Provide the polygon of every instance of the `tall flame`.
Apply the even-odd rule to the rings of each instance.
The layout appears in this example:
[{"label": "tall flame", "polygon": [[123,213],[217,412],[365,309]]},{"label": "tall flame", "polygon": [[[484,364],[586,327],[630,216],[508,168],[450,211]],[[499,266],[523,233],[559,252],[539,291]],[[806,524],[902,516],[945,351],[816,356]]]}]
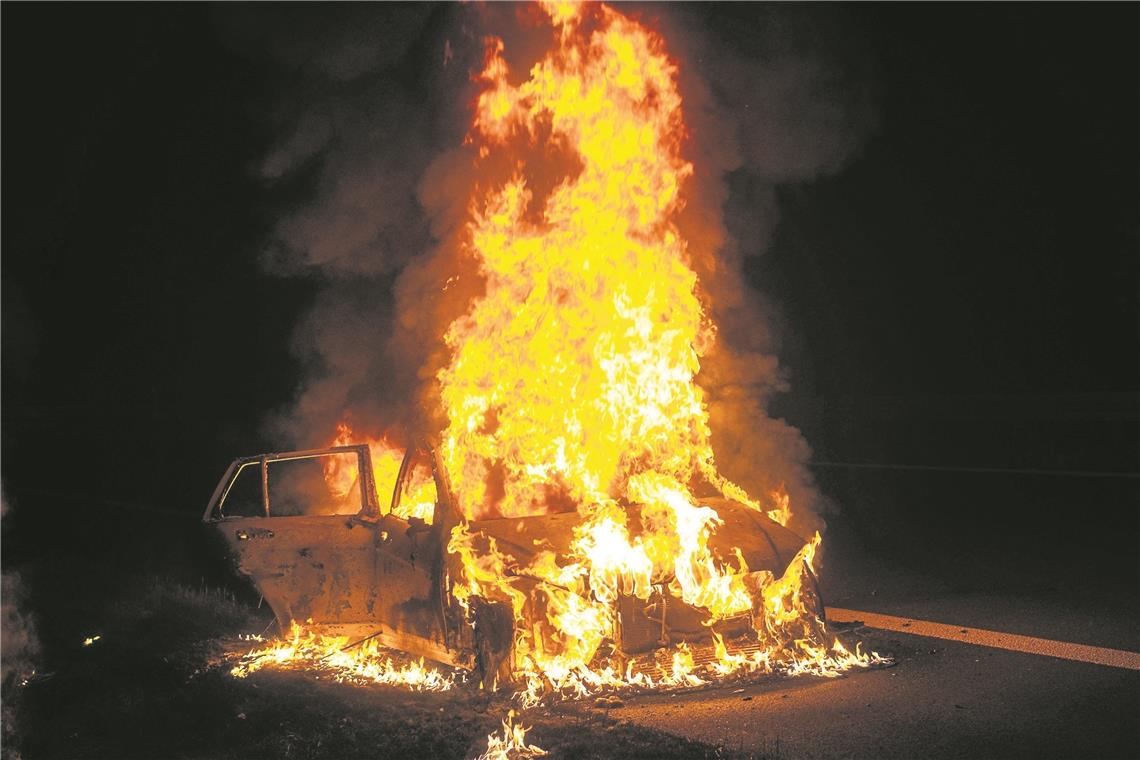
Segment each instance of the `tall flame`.
[{"label": "tall flame", "polygon": [[[478,100],[472,135],[485,159],[501,151],[519,154],[515,177],[472,201],[471,249],[486,279],[486,290],[467,315],[453,323],[446,337],[454,358],[440,376],[443,402],[450,422],[443,439],[447,469],[468,517],[535,515],[565,504],[591,503],[625,494],[631,474],[655,472],[682,488],[698,471],[713,472],[707,411],[701,389],[695,383],[700,354],[710,346],[715,332],[698,301],[696,276],[686,263],[686,248],[672,219],[681,205],[680,188],[693,168],[680,156],[684,130],[674,68],[656,35],[607,8],[562,5],[549,8],[556,32],[555,48],[531,70],[529,79],[512,87],[501,40],[491,39],[483,77],[488,87]],[[568,155],[571,170],[544,199],[531,186],[550,182],[548,167],[528,165],[522,157],[536,140],[545,140],[550,151]]]},{"label": "tall flame", "polygon": [[[796,664],[808,656],[823,668],[844,666],[828,653],[830,640],[801,597],[802,580],[820,539],[809,542],[779,578],[720,563],[707,545],[722,519],[693,495],[701,482],[759,511],[761,505],[718,473],[710,443],[709,414],[697,374],[717,331],[702,306],[698,282],[676,221],[692,166],[681,154],[687,137],[674,65],[658,35],[604,5],[546,3],[553,32],[550,51],[521,80],[509,69],[501,39],[490,38],[469,140],[488,167],[506,157],[515,172],[501,184],[480,188],[471,202],[469,249],[486,281],[485,291],[445,334],[453,359],[438,375],[448,423],[440,449],[463,514],[473,520],[492,516],[515,517],[576,509],[581,516],[568,556],[544,552],[525,569],[463,525],[455,529],[449,549],[459,556],[465,571],[455,587],[461,603],[475,595],[509,604],[516,617],[515,669],[526,678],[525,694],[534,699],[547,684],[575,693],[649,678],[590,666],[604,641],[613,634],[619,594],[646,599],[659,587],[708,613],[708,623],[751,612],[757,634],[768,648],[751,659],[751,668],[768,667],[772,649],[789,648]],[[666,682],[699,683],[689,651],[679,649]],[[515,581],[518,574],[538,579],[544,610],[531,609]],[[792,510],[783,489],[771,494],[770,519],[786,525]],[[640,505],[640,531],[633,533],[623,505]],[[721,644],[720,670],[744,667]]]}]

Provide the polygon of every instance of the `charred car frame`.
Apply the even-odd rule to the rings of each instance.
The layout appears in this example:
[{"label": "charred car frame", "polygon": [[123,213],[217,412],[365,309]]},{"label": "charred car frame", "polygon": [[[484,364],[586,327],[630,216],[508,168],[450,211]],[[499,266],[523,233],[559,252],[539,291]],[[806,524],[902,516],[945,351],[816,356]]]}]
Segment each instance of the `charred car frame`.
[{"label": "charred car frame", "polygon": [[[491,682],[506,680],[511,672],[513,616],[507,604],[477,604],[469,612],[453,601],[451,582],[461,571],[446,548],[452,529],[463,521],[435,451],[421,442],[406,449],[390,499],[383,506],[374,480],[370,447],[363,444],[257,455],[235,459],[216,486],[202,519],[220,533],[238,573],[249,578],[273,612],[283,632],[297,622],[339,635],[374,639],[391,648],[453,666],[474,669]],[[631,596],[618,599],[618,626],[611,649],[618,657],[639,659],[661,647],[682,642],[707,645],[713,631],[729,639],[747,631],[752,623],[748,614],[706,625],[707,614],[658,589],[648,601]],[[701,500],[714,507],[724,522],[709,543],[721,556],[732,557],[737,548],[753,573],[781,574],[805,542],[802,538],[757,511],[725,498]],[[350,514],[317,498],[298,512],[276,513],[271,498],[271,464],[334,457],[353,458],[357,474]],[[579,514],[572,512],[517,518],[501,518],[471,521],[468,530],[494,539],[500,549],[525,565],[540,546],[562,553],[568,549]],[[431,521],[396,514],[416,468],[430,467],[437,499]],[[244,514],[226,514],[234,483],[247,471],[258,474],[261,502]],[[534,599],[536,582],[519,569],[516,587]],[[823,607],[812,575],[809,602],[822,620]],[[631,525],[637,525],[637,509],[629,508]]]}]

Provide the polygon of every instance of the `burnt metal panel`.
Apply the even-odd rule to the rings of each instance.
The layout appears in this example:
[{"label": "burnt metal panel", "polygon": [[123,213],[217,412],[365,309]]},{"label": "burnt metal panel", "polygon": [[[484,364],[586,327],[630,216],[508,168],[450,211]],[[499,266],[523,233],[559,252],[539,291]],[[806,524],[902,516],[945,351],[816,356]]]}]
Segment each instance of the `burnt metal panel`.
[{"label": "burnt metal panel", "polygon": [[370,621],[369,610],[375,608],[380,589],[374,581],[372,556],[375,542],[371,525],[343,516],[295,516],[279,518],[236,518],[217,523],[240,572],[250,577],[273,611],[281,627],[286,630],[292,621],[304,622],[310,619],[331,623],[356,623]]}]

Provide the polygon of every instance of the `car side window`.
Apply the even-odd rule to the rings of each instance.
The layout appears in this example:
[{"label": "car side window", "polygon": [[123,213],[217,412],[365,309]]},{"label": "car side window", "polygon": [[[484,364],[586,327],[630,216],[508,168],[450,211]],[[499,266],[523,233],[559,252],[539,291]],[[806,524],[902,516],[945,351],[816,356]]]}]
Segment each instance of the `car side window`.
[{"label": "car side window", "polygon": [[376,515],[377,507],[374,493],[365,499],[365,490],[374,488],[371,477],[361,479],[359,469],[361,455],[359,451],[341,449],[330,451],[305,451],[263,455],[236,460],[216,490],[208,510],[207,519],[270,517],[359,515],[365,512]]},{"label": "car side window", "polygon": [[260,462],[251,462],[245,464],[239,469],[231,483],[220,506],[219,510],[221,517],[265,517],[262,490]]},{"label": "car side window", "polygon": [[268,474],[269,512],[272,517],[331,515],[354,515],[361,511],[361,493],[356,453],[338,453],[315,456],[268,461]]}]

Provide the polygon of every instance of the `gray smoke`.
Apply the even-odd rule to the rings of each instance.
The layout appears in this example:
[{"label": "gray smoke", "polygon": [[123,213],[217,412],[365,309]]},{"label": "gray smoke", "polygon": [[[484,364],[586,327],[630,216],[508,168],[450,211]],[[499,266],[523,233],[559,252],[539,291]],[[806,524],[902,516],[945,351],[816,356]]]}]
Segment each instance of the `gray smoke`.
[{"label": "gray smoke", "polygon": [[876,90],[865,52],[852,44],[851,28],[840,9],[778,5],[716,7],[712,10],[687,5],[670,6],[662,11],[660,28],[681,67],[680,82],[692,139],[690,148],[695,171],[682,222],[709,311],[720,329],[716,349],[702,360],[700,383],[708,391],[713,442],[721,471],[761,499],[782,486],[791,497],[795,516],[791,526],[804,534],[823,526],[817,514],[823,504],[806,465],[812,451],[798,429],[766,412],[772,395],[790,390],[790,375],[777,359],[780,335],[772,328],[779,295],[760,292],[747,284],[741,270],[745,259],[763,255],[771,245],[779,220],[778,187],[805,184],[840,171],[854,156],[877,127]]}]

